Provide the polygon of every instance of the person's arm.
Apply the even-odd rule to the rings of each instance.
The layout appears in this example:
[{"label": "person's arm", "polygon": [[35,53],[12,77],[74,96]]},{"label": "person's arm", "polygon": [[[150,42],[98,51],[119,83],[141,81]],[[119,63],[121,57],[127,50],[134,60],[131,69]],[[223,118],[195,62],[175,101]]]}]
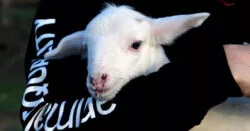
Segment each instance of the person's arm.
[{"label": "person's arm", "polygon": [[[220,26],[223,30],[222,33],[217,36],[221,36],[224,40],[222,42],[228,65],[230,68],[231,75],[232,75],[236,84],[234,84],[236,89],[235,91],[233,87],[229,96],[241,96],[240,94],[245,95],[243,96],[249,97],[250,95],[250,74],[249,76],[250,67],[249,69],[250,63],[250,57],[249,53],[250,51],[249,46],[250,38],[248,34],[249,34],[250,27],[249,22],[250,24],[250,19],[246,19],[246,17],[244,17],[249,15],[249,12],[247,10],[250,6],[250,2],[247,0],[237,0],[233,1],[229,0],[220,0],[219,3],[221,4],[217,12],[219,19],[222,18],[221,21],[224,23]],[[233,95],[236,91],[238,95]],[[232,3],[229,7],[228,3]],[[236,90],[240,89],[240,92]]]},{"label": "person's arm", "polygon": [[45,117],[42,114],[49,115],[44,112],[51,110],[51,106],[56,105],[56,101],[51,101],[51,90],[56,87],[51,86],[50,80],[48,77],[53,74],[53,70],[49,72],[49,65],[52,62],[43,59],[43,54],[56,46],[56,27],[57,23],[55,5],[55,1],[41,0],[38,5],[34,19],[32,24],[32,28],[30,32],[29,42],[26,50],[25,61],[25,69],[26,87],[24,92],[21,106],[20,111],[20,116],[21,122],[23,126],[23,130],[27,131],[30,130],[38,130],[45,127],[37,123],[41,120],[42,116],[45,119],[49,116]]},{"label": "person's arm", "polygon": [[230,44],[228,45],[224,45],[224,47],[226,54],[228,63],[233,76],[235,80],[239,86],[244,96],[249,97],[250,97],[250,45],[242,45]]},{"label": "person's arm", "polygon": [[[30,39],[27,48],[25,58],[25,68],[26,86],[24,90],[21,107],[20,108],[20,118],[24,131],[35,130],[74,130],[78,128],[82,130],[91,130],[87,128],[93,129],[101,127],[91,125],[90,119],[94,119],[98,115],[106,115],[113,111],[115,105],[112,103],[97,103],[88,93],[84,85],[84,79],[86,64],[77,58],[66,59],[61,61],[45,60],[43,56],[44,54],[57,46],[59,40],[66,35],[79,30],[83,29],[88,21],[96,12],[95,8],[100,8],[93,6],[94,2],[89,2],[93,8],[92,11],[81,16],[81,10],[85,11],[88,9],[81,9],[82,5],[71,3],[71,4],[66,0],[41,0],[37,8],[36,14],[34,17],[30,34]],[[109,108],[102,109],[101,105],[104,105]],[[93,107],[100,106],[98,111]],[[95,2],[96,6],[102,2]],[[98,124],[101,125],[106,123],[104,122]]]},{"label": "person's arm", "polygon": [[220,0],[226,2],[233,3],[232,6],[226,6],[222,7],[222,11],[221,15],[223,16],[225,39],[225,43],[224,48],[228,64],[230,68],[230,70],[238,86],[239,87],[235,87],[240,89],[244,96],[249,97],[250,95],[250,52],[249,44],[250,40],[249,33],[250,27],[249,22],[250,24],[250,19],[249,19],[245,17],[249,15],[249,12],[247,11],[250,6],[250,2],[247,0],[238,0],[234,1],[226,0]]}]

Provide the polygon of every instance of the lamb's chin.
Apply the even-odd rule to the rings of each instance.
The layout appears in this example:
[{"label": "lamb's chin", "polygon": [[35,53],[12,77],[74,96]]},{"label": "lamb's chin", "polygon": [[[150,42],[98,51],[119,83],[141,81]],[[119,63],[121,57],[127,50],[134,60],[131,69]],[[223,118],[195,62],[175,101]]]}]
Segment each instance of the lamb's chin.
[{"label": "lamb's chin", "polygon": [[112,84],[109,84],[113,86],[109,86],[107,91],[105,92],[103,92],[99,93],[92,90],[88,87],[89,93],[90,91],[91,96],[100,101],[108,101],[114,99],[116,96],[120,91],[125,84],[126,83],[130,80],[126,79],[120,79],[118,80]]},{"label": "lamb's chin", "polygon": [[113,99],[116,95],[118,91],[113,89],[111,89],[106,92],[102,93],[98,93],[93,91],[89,91],[92,96],[96,99],[100,101],[108,101]]}]

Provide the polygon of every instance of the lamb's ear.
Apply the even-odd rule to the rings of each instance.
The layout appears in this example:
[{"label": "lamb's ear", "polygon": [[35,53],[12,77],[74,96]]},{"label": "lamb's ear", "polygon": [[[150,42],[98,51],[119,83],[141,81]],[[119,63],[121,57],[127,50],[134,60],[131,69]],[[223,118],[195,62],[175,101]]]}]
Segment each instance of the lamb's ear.
[{"label": "lamb's ear", "polygon": [[44,56],[45,59],[60,59],[64,58],[68,56],[76,55],[80,55],[82,58],[86,58],[87,51],[86,48],[86,43],[84,39],[85,32],[83,31],[78,31],[62,38],[59,43],[58,46],[54,49],[46,53]]},{"label": "lamb's ear", "polygon": [[180,36],[184,33],[193,28],[201,26],[203,23],[210,15],[209,13],[193,13],[195,14],[191,14],[177,15],[160,18],[154,19],[152,21],[152,28],[151,32],[153,39],[157,42],[155,43],[164,44],[171,44],[176,38]]}]

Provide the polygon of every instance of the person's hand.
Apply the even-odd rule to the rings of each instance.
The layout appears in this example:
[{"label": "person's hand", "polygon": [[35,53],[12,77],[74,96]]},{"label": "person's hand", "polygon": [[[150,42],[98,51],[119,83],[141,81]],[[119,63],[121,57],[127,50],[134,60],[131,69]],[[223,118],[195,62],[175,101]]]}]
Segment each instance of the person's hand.
[{"label": "person's hand", "polygon": [[231,44],[229,45],[224,45],[224,47],[228,63],[233,76],[241,90],[244,96],[249,97],[250,99],[250,45],[237,45]]}]

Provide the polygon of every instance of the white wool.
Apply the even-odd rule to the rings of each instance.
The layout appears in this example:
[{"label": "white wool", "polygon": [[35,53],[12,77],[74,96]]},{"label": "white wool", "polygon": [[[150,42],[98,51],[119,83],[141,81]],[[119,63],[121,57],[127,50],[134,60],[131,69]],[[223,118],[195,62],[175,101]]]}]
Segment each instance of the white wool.
[{"label": "white wool", "polygon": [[[48,59],[61,59],[71,55],[82,55],[82,58],[88,58],[88,63],[87,67],[88,71],[88,75],[86,83],[88,89],[92,96],[100,100],[108,100],[113,99],[126,83],[135,78],[142,75],[147,75],[158,70],[165,64],[169,63],[169,60],[164,51],[162,45],[171,45],[175,39],[192,28],[198,27],[209,17],[210,13],[201,13],[180,15],[163,17],[164,18],[151,18],[135,10],[131,7],[126,5],[116,6],[112,4],[106,4],[105,8],[95,17],[90,21],[85,30],[76,32],[63,38],[55,49],[45,54],[44,57]],[[97,79],[103,74],[108,74],[104,89],[108,89],[108,91],[104,93],[98,93],[93,91],[93,87],[90,83],[90,76]],[[142,43],[138,50],[133,49],[131,46],[135,41],[142,41]]]}]

